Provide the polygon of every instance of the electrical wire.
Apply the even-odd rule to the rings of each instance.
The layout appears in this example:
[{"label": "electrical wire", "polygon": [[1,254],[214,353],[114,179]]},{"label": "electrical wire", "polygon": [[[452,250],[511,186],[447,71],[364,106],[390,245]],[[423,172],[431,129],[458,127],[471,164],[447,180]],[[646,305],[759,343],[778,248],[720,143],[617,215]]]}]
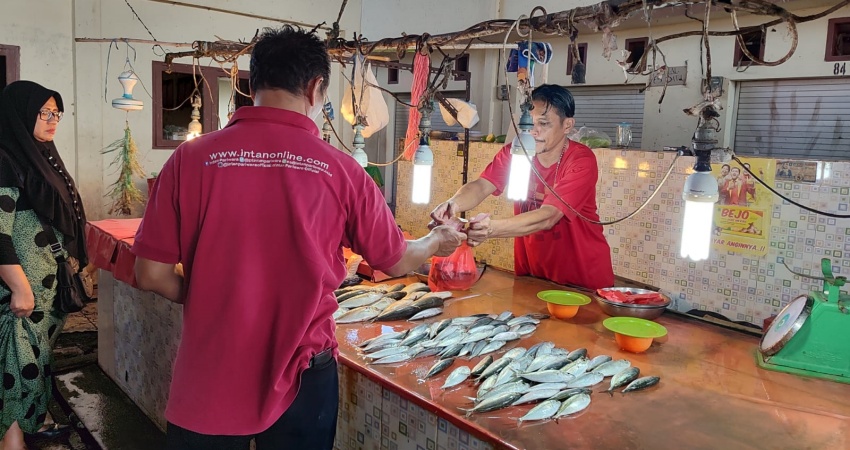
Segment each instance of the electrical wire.
[{"label": "electrical wire", "polygon": [[[670,165],[665,175],[647,200],[635,210],[624,217],[609,221],[599,221],[586,217],[574,208],[567,202],[546,182],[544,178],[533,164],[533,158],[525,147],[521,140],[518,140],[523,151],[530,164],[532,171],[544,187],[560,202],[581,219],[590,223],[603,226],[612,225],[626,220],[637,214],[645,208],[657,194],[672,173],[679,155],[676,155]],[[510,90],[508,90],[507,100],[512,126],[518,137],[520,133],[515,120],[510,97]],[[506,34],[503,43],[502,53],[504,58],[506,58],[507,41],[513,29],[525,16],[523,15],[518,18],[511,27]],[[508,78],[507,65],[503,68],[506,82]]]},{"label": "electrical wire", "polygon": [[778,197],[788,202],[805,210],[816,214],[834,218],[840,218],[845,219],[850,218],[850,214],[835,214],[817,210],[794,201],[781,194],[772,187],[757,176],[741,161],[737,155],[733,155],[732,158],[735,161],[755,179],[762,185]]}]

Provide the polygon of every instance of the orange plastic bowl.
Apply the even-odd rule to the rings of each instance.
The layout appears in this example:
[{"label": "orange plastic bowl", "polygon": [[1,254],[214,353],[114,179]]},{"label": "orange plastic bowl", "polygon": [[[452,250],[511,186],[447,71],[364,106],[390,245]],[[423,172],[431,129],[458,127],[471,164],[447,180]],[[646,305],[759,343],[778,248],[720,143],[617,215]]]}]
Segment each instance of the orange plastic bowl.
[{"label": "orange plastic bowl", "polygon": [[623,350],[634,353],[641,353],[649,349],[653,341],[653,338],[642,338],[629,336],[619,333],[615,333],[615,339],[620,348]]},{"label": "orange plastic bowl", "polygon": [[558,319],[568,319],[574,317],[578,313],[579,307],[578,305],[562,305],[551,303],[547,303],[547,309],[551,315]]}]

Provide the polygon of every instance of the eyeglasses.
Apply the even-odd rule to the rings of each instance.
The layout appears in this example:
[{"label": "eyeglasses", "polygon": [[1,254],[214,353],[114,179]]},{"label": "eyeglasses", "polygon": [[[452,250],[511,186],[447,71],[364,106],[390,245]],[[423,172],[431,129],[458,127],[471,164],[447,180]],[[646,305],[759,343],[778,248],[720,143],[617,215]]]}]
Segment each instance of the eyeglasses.
[{"label": "eyeglasses", "polygon": [[39,112],[39,118],[45,121],[49,121],[53,118],[55,118],[57,122],[61,120],[63,116],[63,112],[59,111],[41,110]]}]

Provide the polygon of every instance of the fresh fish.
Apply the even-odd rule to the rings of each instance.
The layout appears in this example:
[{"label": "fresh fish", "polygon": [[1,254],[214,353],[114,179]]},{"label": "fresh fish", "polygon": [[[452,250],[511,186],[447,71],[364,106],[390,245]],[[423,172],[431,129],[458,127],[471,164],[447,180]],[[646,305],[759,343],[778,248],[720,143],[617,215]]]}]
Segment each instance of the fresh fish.
[{"label": "fresh fish", "polygon": [[375,365],[382,364],[390,364],[402,362],[410,360],[412,356],[408,353],[399,353],[394,355],[392,355],[372,362],[370,363]]},{"label": "fresh fish", "polygon": [[529,313],[525,315],[527,316],[538,320],[542,320],[549,319],[551,315],[544,313]]},{"label": "fresh fish", "polygon": [[423,310],[413,316],[408,320],[412,321],[421,320],[427,318],[433,317],[437,315],[442,314],[443,309],[438,307],[436,308],[431,308]]},{"label": "fresh fish", "polygon": [[415,327],[409,331],[406,337],[402,340],[401,345],[410,346],[425,339],[428,333],[428,324],[423,324]]},{"label": "fresh fish", "polygon": [[363,290],[362,286],[358,285],[351,285],[353,286],[348,286],[337,289],[334,292],[335,297],[338,297],[343,294],[348,293],[354,290]]},{"label": "fresh fish", "polygon": [[523,396],[512,404],[514,406],[534,402],[541,400],[548,399],[560,392],[558,389],[544,389],[542,390],[534,390],[526,392]]},{"label": "fresh fish", "polygon": [[591,400],[589,395],[583,393],[571,397],[564,401],[554,417],[557,418],[577,413],[585,409],[589,405]]},{"label": "fresh fish", "polygon": [[407,330],[403,331],[393,332],[382,334],[373,338],[365,340],[358,345],[362,348],[364,348],[373,343],[379,342],[385,340],[401,339],[407,334]]},{"label": "fresh fish", "polygon": [[627,360],[624,359],[620,360],[616,360],[607,362],[602,364],[592,371],[595,373],[600,373],[606,377],[612,376],[631,366],[631,362]]},{"label": "fresh fish", "polygon": [[570,364],[570,368],[561,370],[565,372],[577,377],[585,373],[588,366],[590,362],[587,358],[583,357]]},{"label": "fresh fish", "polygon": [[477,396],[479,399],[483,397],[492,390],[495,386],[496,381],[497,377],[493,376],[486,379],[481,385],[477,393]]},{"label": "fresh fish", "polygon": [[528,367],[531,362],[531,358],[522,357],[520,358],[513,359],[511,363],[508,367],[513,368],[516,372],[521,373],[529,372]]},{"label": "fresh fish", "polygon": [[536,331],[536,326],[531,324],[521,324],[523,325],[519,325],[517,329],[511,328],[511,331],[513,331],[517,333],[521,336],[525,336],[530,334]]},{"label": "fresh fish", "polygon": [[346,300],[368,293],[369,291],[361,289],[356,290],[351,290],[340,295],[336,297],[339,304],[340,303]]},{"label": "fresh fish", "polygon": [[467,417],[474,413],[484,412],[488,412],[504,408],[511,405],[515,401],[523,395],[517,392],[509,392],[495,396],[488,396],[486,400],[483,400],[472,408],[470,409],[460,409],[466,412]]},{"label": "fresh fish", "polygon": [[450,291],[438,291],[436,292],[430,292],[425,294],[419,301],[421,301],[426,298],[429,297],[434,297],[439,298],[445,300],[451,298],[454,294]]},{"label": "fresh fish", "polygon": [[364,355],[364,357],[375,360],[400,353],[404,353],[409,351],[411,347],[403,346],[398,346],[384,349],[376,352]]},{"label": "fresh fish", "polygon": [[493,320],[493,319],[487,316],[483,316],[485,317],[480,317],[475,320],[468,328],[473,329],[479,326],[486,325],[490,324]]},{"label": "fresh fish", "polygon": [[482,349],[481,354],[483,355],[489,353],[494,352],[502,348],[506,343],[505,341],[494,341],[489,343]]},{"label": "fresh fish", "polygon": [[522,316],[516,317],[507,321],[507,325],[511,327],[521,325],[528,324],[537,325],[540,321],[536,319],[530,317],[526,315]]},{"label": "fresh fish", "polygon": [[510,367],[507,367],[499,373],[499,374],[496,378],[495,387],[505,384],[515,381],[518,377],[516,371]]},{"label": "fresh fish", "polygon": [[490,354],[476,364],[473,368],[471,372],[471,376],[476,377],[480,375],[489,365],[493,363],[494,359]]},{"label": "fresh fish", "polygon": [[444,339],[449,336],[455,333],[459,333],[463,331],[463,327],[456,325],[452,324],[440,331],[434,339],[439,340]]},{"label": "fresh fish", "polygon": [[410,293],[420,291],[426,291],[430,290],[427,285],[427,284],[416,282],[418,283],[413,283],[403,288],[402,291],[406,293]]},{"label": "fresh fish", "polygon": [[561,406],[561,402],[554,400],[548,400],[541,403],[530,410],[523,416],[517,420],[521,423],[524,421],[530,421],[543,420],[551,418],[557,413]]},{"label": "fresh fish", "polygon": [[461,350],[458,354],[458,357],[461,357],[466,356],[470,354],[475,345],[475,343],[467,343],[466,345],[465,343]]},{"label": "fresh fish", "polygon": [[542,342],[537,344],[533,346],[528,350],[528,354],[532,355],[534,357],[545,355],[548,355],[555,347],[555,343],[546,341],[548,342]]},{"label": "fresh fish", "polygon": [[441,389],[447,389],[456,386],[464,381],[470,376],[471,370],[468,366],[461,366],[453,371],[447,378]]},{"label": "fresh fish", "polygon": [[640,372],[639,368],[635,367],[630,367],[618,373],[612,377],[611,381],[610,386],[606,391],[611,396],[613,396],[613,390],[622,386],[626,385],[630,383],[638,378]]},{"label": "fresh fish", "polygon": [[520,338],[519,334],[515,332],[502,332],[490,338],[492,342],[493,341],[509,341],[516,340]]},{"label": "fresh fish", "polygon": [[438,341],[439,346],[446,347],[452,346],[458,344],[465,344],[464,340],[466,336],[462,332],[458,332],[449,336]]},{"label": "fresh fish", "polygon": [[557,347],[553,349],[552,349],[549,354],[553,356],[568,356],[570,352],[566,349],[562,348],[557,348]]},{"label": "fresh fish", "polygon": [[[479,403],[491,397],[500,395],[508,392],[524,394],[529,390],[529,384],[520,380],[518,380],[495,387],[491,386],[485,390],[479,389],[478,397],[474,401],[474,403]],[[485,386],[482,383],[482,388]],[[495,378],[490,378],[491,380]]]},{"label": "fresh fish", "polygon": [[397,284],[389,286],[386,291],[388,293],[398,292],[403,290],[406,286],[402,283],[397,283]]},{"label": "fresh fish", "polygon": [[497,316],[496,320],[503,321],[508,321],[514,318],[514,314],[510,311],[506,311]]},{"label": "fresh fish", "polygon": [[521,374],[521,377],[534,382],[541,383],[570,383],[576,378],[569,374],[556,370],[547,370],[543,371],[533,372]]},{"label": "fresh fish", "polygon": [[432,377],[440,373],[449,367],[454,363],[454,358],[450,358],[448,359],[440,360],[435,363],[429,370],[426,374],[424,378],[427,379]]},{"label": "fresh fish", "polygon": [[656,376],[648,376],[646,377],[639,378],[631,382],[621,393],[625,393],[644,389],[652,386],[656,384],[660,381],[660,378]]},{"label": "fresh fish", "polygon": [[421,310],[439,307],[443,306],[446,300],[437,296],[424,296],[421,298],[413,302],[413,306]]},{"label": "fresh fish", "polygon": [[473,345],[473,349],[471,352],[470,357],[476,357],[481,355],[481,353],[486,346],[489,342],[484,340],[477,342]]},{"label": "fresh fish", "polygon": [[574,388],[570,389],[564,390],[555,395],[550,399],[562,401],[567,399],[576,395],[582,394],[591,395],[591,390],[587,388]]},{"label": "fresh fish", "polygon": [[587,371],[592,371],[602,364],[611,361],[613,357],[606,355],[599,355],[590,360],[590,362],[587,368]]},{"label": "fresh fish", "polygon": [[500,324],[495,326],[493,330],[491,332],[491,339],[493,338],[492,337],[502,333],[509,332],[510,328],[506,325],[504,324]]},{"label": "fresh fish", "polygon": [[512,361],[512,359],[501,358],[491,364],[481,373],[480,378],[485,379],[490,377],[500,372],[509,365]]},{"label": "fresh fish", "polygon": [[570,361],[574,361],[584,357],[587,355],[587,349],[585,348],[579,348],[569,353],[568,357]]},{"label": "fresh fish", "polygon": [[464,344],[455,344],[450,347],[447,347],[439,354],[441,359],[451,358],[452,357],[456,357],[462,349]]},{"label": "fresh fish", "polygon": [[435,356],[439,354],[442,349],[440,348],[424,348],[417,353],[413,355],[411,359],[416,359]]},{"label": "fresh fish", "polygon": [[461,343],[467,343],[471,342],[474,343],[486,339],[490,336],[490,330],[484,330],[486,331],[481,331],[470,334],[464,337]]},{"label": "fresh fish", "polygon": [[427,293],[423,291],[417,291],[408,294],[404,296],[401,300],[408,301],[415,301],[422,297]]},{"label": "fresh fish", "polygon": [[504,358],[512,359],[522,357],[527,351],[525,348],[521,347],[515,347],[503,354],[503,358]]},{"label": "fresh fish", "polygon": [[467,331],[468,334],[488,333],[493,331],[496,327],[492,325],[487,324],[489,325],[483,325],[475,327],[470,327]]},{"label": "fresh fish", "polygon": [[[397,310],[401,310],[409,308],[413,306],[413,300],[407,300],[403,299],[393,303],[389,306],[383,311],[382,315],[389,315],[396,312]],[[387,319],[390,320],[395,320],[393,319]]]},{"label": "fresh fish", "polygon": [[438,334],[447,328],[451,325],[452,319],[444,319],[439,321],[432,324],[429,328],[429,336],[431,339],[435,338]]},{"label": "fresh fish", "polygon": [[566,388],[567,383],[563,382],[555,382],[551,383],[546,383],[538,384],[530,388],[527,392],[531,392],[537,390],[555,390],[560,391]]},{"label": "fresh fish", "polygon": [[337,324],[355,323],[370,320],[377,317],[382,311],[370,306],[363,306],[365,307],[356,308],[351,310],[339,317],[336,321]]},{"label": "fresh fish", "polygon": [[573,379],[572,381],[568,381],[567,388],[577,388],[590,387],[595,385],[603,381],[604,377],[601,373],[595,372],[589,372],[591,373],[586,373]]},{"label": "fresh fish", "polygon": [[[567,358],[563,356],[542,355],[536,357],[529,365],[527,368],[527,372],[534,372],[540,370],[547,370],[555,366],[561,367],[568,362]],[[548,369],[543,369],[545,367]]]},{"label": "fresh fish", "polygon": [[333,315],[333,319],[336,320],[340,317],[349,312],[349,309],[340,307],[335,311]]},{"label": "fresh fish", "polygon": [[379,300],[373,304],[371,306],[379,310],[383,311],[393,303],[396,301],[391,298],[385,297],[384,297]]},{"label": "fresh fish", "polygon": [[391,347],[395,347],[399,346],[402,340],[400,339],[387,339],[375,341],[366,346],[363,351],[367,353],[372,353],[376,351]]},{"label": "fresh fish", "polygon": [[478,320],[478,317],[473,317],[469,316],[467,317],[461,317],[452,319],[452,325],[456,325],[460,326],[465,327],[469,326]]}]

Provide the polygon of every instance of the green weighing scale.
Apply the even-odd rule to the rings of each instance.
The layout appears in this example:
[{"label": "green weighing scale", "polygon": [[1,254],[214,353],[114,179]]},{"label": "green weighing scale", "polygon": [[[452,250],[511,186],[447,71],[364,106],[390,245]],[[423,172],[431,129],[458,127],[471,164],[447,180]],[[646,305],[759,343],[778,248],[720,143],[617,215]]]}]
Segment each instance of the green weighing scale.
[{"label": "green weighing scale", "polygon": [[824,278],[798,274],[802,276],[825,281],[823,292],[813,292],[807,295],[801,295],[784,307],[762,337],[757,354],[757,363],[761,368],[810,377],[821,378],[844,383],[850,383],[850,308],[850,297],[840,294],[840,289],[847,281],[846,276],[834,277],[829,258],[823,258],[821,264]]}]

